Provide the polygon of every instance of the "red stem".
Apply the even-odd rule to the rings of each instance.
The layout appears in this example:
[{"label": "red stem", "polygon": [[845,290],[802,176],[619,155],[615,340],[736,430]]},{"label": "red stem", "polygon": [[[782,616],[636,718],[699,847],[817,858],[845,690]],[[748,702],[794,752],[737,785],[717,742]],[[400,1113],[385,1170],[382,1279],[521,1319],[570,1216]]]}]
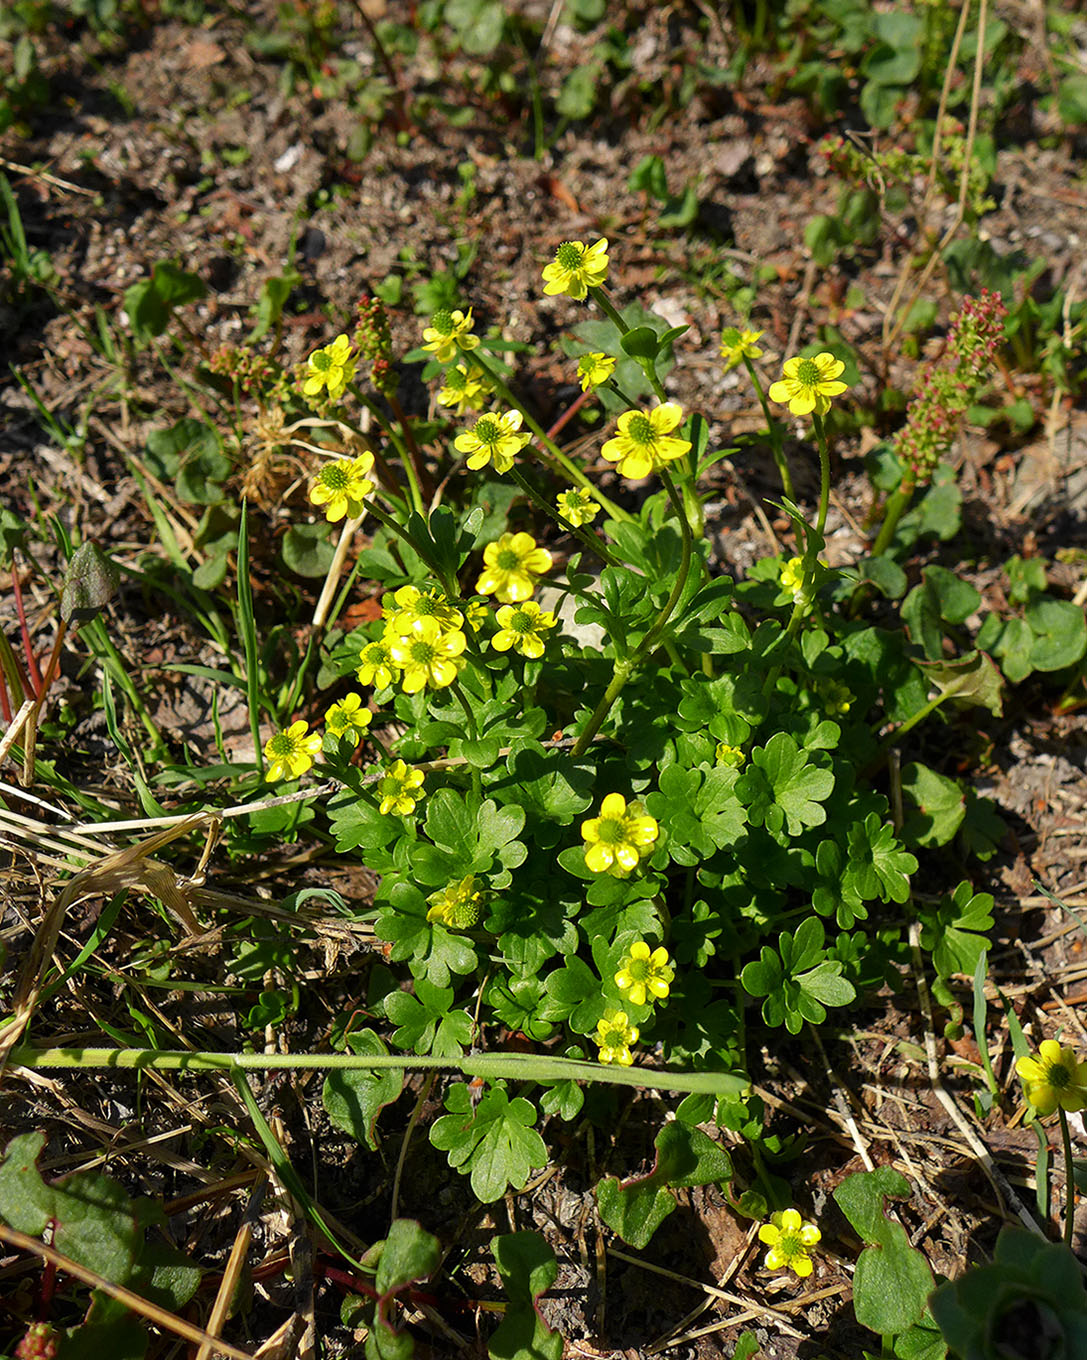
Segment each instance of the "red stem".
[{"label": "red stem", "polygon": [[28,629],[17,568],[13,557],[12,566],[12,584],[16,607],[27,664],[27,668],[35,699],[40,698],[42,693],[42,677],[33,651]]}]

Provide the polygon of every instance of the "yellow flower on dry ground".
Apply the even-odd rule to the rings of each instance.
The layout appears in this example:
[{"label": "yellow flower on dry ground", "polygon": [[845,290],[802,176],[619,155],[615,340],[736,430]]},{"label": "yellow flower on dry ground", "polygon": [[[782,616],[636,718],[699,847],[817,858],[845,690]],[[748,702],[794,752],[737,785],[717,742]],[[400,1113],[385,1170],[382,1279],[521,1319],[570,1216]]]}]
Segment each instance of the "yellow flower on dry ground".
[{"label": "yellow flower on dry ground", "polygon": [[679,403],[667,401],[648,411],[628,411],[618,417],[617,434],[603,445],[601,453],[606,460],[617,463],[617,470],[622,476],[637,480],[649,476],[651,472],[687,453],[691,446],[689,441],[675,437],[670,433],[682,423],[683,413]]},{"label": "yellow flower on dry ground", "polygon": [[308,722],[299,720],[269,738],[264,747],[264,756],[268,763],[265,772],[265,778],[270,783],[299,777],[311,768],[314,756],[321,750],[323,742],[320,733],[308,733]]},{"label": "yellow flower on dry ground", "polygon": [[393,813],[403,816],[410,815],[424,795],[423,787],[424,775],[422,771],[410,768],[402,759],[397,759],[378,782],[376,791],[380,797],[379,811],[383,816]]},{"label": "yellow flower on dry ground", "polygon": [[325,717],[326,731],[337,738],[344,738],[350,740],[352,746],[357,746],[363,734],[370,725],[373,715],[370,709],[363,705],[362,697],[356,693],[350,693],[327,710]]},{"label": "yellow flower on dry ground", "polygon": [[565,294],[576,300],[582,300],[586,297],[587,287],[599,287],[606,279],[609,261],[607,251],[608,243],[606,239],[602,239],[587,247],[581,241],[563,242],[556,251],[554,260],[542,270],[545,295]]},{"label": "yellow flower on dry ground", "polygon": [[538,547],[534,538],[523,532],[514,533],[506,532],[498,540],[487,545],[484,550],[485,569],[478,579],[476,589],[483,595],[494,595],[501,603],[516,603],[529,599],[534,593],[537,577],[551,569],[552,555],[545,549]]},{"label": "yellow flower on dry ground", "polygon": [[746,758],[745,754],[741,748],[724,742],[719,742],[716,747],[715,754],[716,763],[731,768],[740,768],[745,762]]},{"label": "yellow flower on dry ground", "polygon": [[721,344],[721,355],[726,361],[725,371],[727,372],[736,367],[746,358],[753,360],[762,356],[764,352],[756,344],[765,332],[727,327],[722,331]]},{"label": "yellow flower on dry ground", "polygon": [[585,858],[587,867],[594,873],[608,873],[617,877],[625,877],[636,867],[643,856],[659,837],[659,826],[655,819],[641,812],[640,805],[634,803],[628,808],[625,797],[613,792],[603,799],[600,816],[583,821],[580,830],[586,845]]},{"label": "yellow flower on dry ground", "polygon": [[460,352],[469,352],[479,346],[479,338],[472,334],[473,323],[472,312],[470,307],[466,314],[458,310],[441,309],[432,316],[430,325],[423,331],[424,349],[432,353],[439,362],[448,363]]},{"label": "yellow flower on dry ground", "polygon": [[831,399],[847,390],[848,384],[838,380],[845,367],[844,363],[828,352],[822,352],[811,358],[794,357],[786,360],[783,366],[783,378],[770,386],[768,394],[770,399],[781,404],[788,404],[791,414],[801,416],[813,413],[823,415],[830,409]]},{"label": "yellow flower on dry ground", "polygon": [[474,365],[459,364],[446,372],[443,386],[437,394],[438,405],[449,407],[459,416],[467,412],[482,410],[486,403],[491,390],[490,384],[480,369]]},{"label": "yellow flower on dry ground", "polygon": [[417,619],[409,633],[398,635],[390,639],[390,651],[393,662],[402,669],[401,686],[405,693],[415,693],[427,687],[443,688],[452,684],[465,664],[462,654],[466,646],[466,635],[458,629],[444,630],[433,616]]},{"label": "yellow flower on dry ground", "polygon": [[318,349],[308,357],[306,375],[303,384],[304,396],[315,396],[324,389],[332,399],[337,400],[354,374],[356,360],[352,353],[351,341],[346,334],[341,334],[329,345]]},{"label": "yellow flower on dry ground", "polygon": [[675,975],[667,951],[663,946],[652,950],[647,942],[640,940],[634,942],[627,953],[620,962],[620,966],[614,977],[615,984],[633,1005],[644,1005],[649,995],[658,1000],[666,998]]},{"label": "yellow flower on dry ground", "polygon": [[543,611],[535,601],[529,600],[519,604],[504,605],[497,610],[496,619],[500,630],[491,638],[491,646],[498,651],[506,652],[512,648],[526,658],[537,659],[544,654],[544,633],[555,626],[557,621],[553,612]]},{"label": "yellow flower on dry ground", "polygon": [[362,684],[381,689],[390,687],[399,673],[399,668],[392,659],[390,648],[392,634],[387,630],[384,637],[366,644],[359,653],[360,664],[356,672],[358,679]]},{"label": "yellow flower on dry ground", "polygon": [[790,1269],[799,1277],[803,1278],[811,1275],[813,1267],[809,1250],[821,1241],[821,1231],[813,1224],[805,1223],[795,1209],[790,1208],[773,1214],[769,1223],[763,1224],[759,1230],[759,1240],[770,1247],[764,1259],[765,1268],[772,1270]]},{"label": "yellow flower on dry ground", "polygon": [[1036,1057],[1020,1057],[1016,1063],[1016,1072],[1023,1081],[1026,1096],[1039,1115],[1050,1115],[1059,1107],[1068,1112],[1077,1112],[1087,1107],[1087,1062],[1081,1062],[1071,1047],[1061,1045],[1057,1040],[1048,1039],[1041,1042]]},{"label": "yellow flower on dry ground", "polygon": [[437,922],[451,929],[464,930],[472,928],[479,920],[482,910],[482,896],[477,878],[472,874],[428,896],[427,900],[430,905],[427,914],[427,921]]},{"label": "yellow flower on dry ground", "polygon": [[325,517],[328,522],[337,522],[346,516],[357,518],[362,515],[364,499],[374,490],[374,482],[367,477],[374,465],[374,456],[368,451],[353,459],[332,459],[317,472],[309,492],[309,499],[312,504],[325,507]]},{"label": "yellow flower on dry ground", "polygon": [[463,621],[462,612],[450,603],[436,587],[423,591],[412,585],[406,585],[382,598],[382,613],[389,631],[394,634],[406,635],[415,630],[418,623],[425,618],[434,618],[444,631],[460,629]]},{"label": "yellow flower on dry ground", "polygon": [[588,491],[578,488],[572,488],[559,494],[556,501],[559,512],[573,527],[580,527],[592,521],[599,512],[600,506]]},{"label": "yellow flower on dry ground", "polygon": [[638,1028],[630,1024],[627,1013],[609,1008],[598,1023],[595,1038],[596,1043],[601,1047],[597,1058],[604,1065],[615,1063],[621,1066],[630,1066],[634,1060],[630,1046],[638,1041],[639,1035]]},{"label": "yellow flower on dry ground", "polygon": [[593,352],[580,357],[578,363],[578,376],[582,390],[586,392],[599,386],[610,378],[617,362],[615,358],[606,355],[602,352]]},{"label": "yellow flower on dry ground", "polygon": [[511,411],[501,414],[485,414],[478,419],[473,428],[458,435],[454,441],[454,446],[458,451],[469,455],[466,461],[468,468],[476,470],[493,461],[496,472],[505,473],[513,466],[514,458],[531,439],[531,433],[519,433],[523,417],[519,411]]}]

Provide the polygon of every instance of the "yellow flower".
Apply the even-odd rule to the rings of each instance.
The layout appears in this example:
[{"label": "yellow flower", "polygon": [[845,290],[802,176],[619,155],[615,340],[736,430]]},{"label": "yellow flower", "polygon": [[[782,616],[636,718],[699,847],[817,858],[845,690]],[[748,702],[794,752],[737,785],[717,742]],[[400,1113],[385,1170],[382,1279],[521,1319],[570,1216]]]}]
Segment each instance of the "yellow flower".
[{"label": "yellow flower", "polygon": [[633,1061],[630,1045],[636,1043],[639,1037],[639,1031],[637,1027],[630,1025],[626,1012],[608,1009],[597,1025],[595,1040],[600,1047],[598,1059],[601,1063],[607,1065],[614,1062],[622,1066],[630,1066]]},{"label": "yellow flower", "polygon": [[576,300],[582,300],[586,297],[587,287],[599,287],[606,278],[608,269],[607,240],[602,239],[587,248],[581,241],[563,242],[556,251],[554,261],[543,268],[542,275],[545,284],[544,291],[546,295],[565,294]]},{"label": "yellow flower", "polygon": [[1052,1039],[1041,1041],[1037,1057],[1020,1057],[1016,1063],[1016,1072],[1023,1081],[1026,1096],[1039,1115],[1049,1115],[1059,1107],[1072,1113],[1087,1108],[1087,1062],[1079,1061],[1074,1050]]},{"label": "yellow flower", "polygon": [[803,1222],[800,1214],[793,1208],[772,1214],[770,1222],[762,1225],[759,1230],[759,1240],[770,1247],[764,1259],[765,1268],[772,1270],[790,1269],[800,1278],[809,1276],[813,1268],[809,1250],[821,1240],[820,1230],[813,1224]]},{"label": "yellow flower", "polygon": [[504,605],[497,610],[496,619],[499,629],[490,642],[494,649],[504,652],[513,648],[523,656],[534,659],[541,657],[544,652],[543,633],[557,625],[554,613],[542,611],[538,604],[531,600],[515,605]]},{"label": "yellow flower", "polygon": [[326,731],[335,737],[348,739],[352,746],[357,746],[362,735],[371,723],[373,715],[368,707],[363,707],[361,695],[355,693],[350,693],[329,708],[325,714]]},{"label": "yellow flower", "polygon": [[716,747],[715,754],[716,763],[730,768],[740,768],[745,762],[746,758],[745,754],[741,748],[724,742],[719,742]]},{"label": "yellow flower", "polygon": [[840,682],[829,677],[820,680],[817,685],[818,691],[823,700],[825,712],[832,717],[843,716],[849,712],[851,707],[854,696],[847,686]]},{"label": "yellow flower", "polygon": [[652,846],[658,838],[659,828],[655,819],[642,813],[636,802],[629,809],[623,795],[613,793],[604,797],[599,817],[586,820],[581,826],[581,835],[587,846],[585,854],[586,866],[594,873],[609,873],[615,877],[625,877],[637,866],[646,848]]},{"label": "yellow flower", "polygon": [[452,408],[457,415],[480,410],[484,407],[491,390],[490,384],[481,370],[474,365],[466,366],[459,364],[446,372],[443,386],[437,394],[437,404]]},{"label": "yellow flower", "polygon": [[341,334],[329,345],[318,349],[308,357],[306,374],[303,384],[303,393],[307,396],[314,396],[326,388],[331,399],[337,400],[354,374],[356,360],[351,353],[351,342],[347,334]]},{"label": "yellow flower", "polygon": [[771,400],[788,405],[791,413],[800,416],[812,413],[823,415],[830,409],[831,399],[847,390],[848,384],[837,380],[846,365],[828,352],[822,352],[811,358],[794,357],[786,360],[783,366],[783,378],[770,386],[768,394]]},{"label": "yellow flower", "polygon": [[479,345],[479,338],[471,334],[473,325],[472,312],[470,307],[467,313],[456,310],[441,309],[432,316],[430,326],[423,331],[424,349],[434,354],[439,362],[446,363],[453,359],[459,351],[471,351]]},{"label": "yellow flower", "polygon": [[381,798],[379,811],[382,815],[397,814],[405,817],[413,812],[417,803],[423,796],[424,775],[422,771],[409,768],[402,759],[397,759],[378,782],[377,791]]},{"label": "yellow flower", "polygon": [[576,487],[558,494],[556,503],[560,513],[573,527],[580,527],[592,521],[599,512],[600,507],[588,491]]},{"label": "yellow flower", "polygon": [[363,514],[363,500],[374,490],[374,483],[367,476],[374,466],[373,453],[365,452],[355,459],[334,459],[326,463],[317,473],[309,493],[309,499],[312,504],[325,507],[325,517],[328,522],[337,522],[346,516],[357,518]]},{"label": "yellow flower", "polygon": [[617,362],[615,358],[608,356],[601,352],[594,352],[582,356],[578,362],[578,376],[582,390],[586,392],[602,384],[610,378]]},{"label": "yellow flower", "polygon": [[803,557],[792,557],[782,564],[779,573],[779,580],[782,590],[792,595],[795,601],[803,591],[804,571]]},{"label": "yellow flower", "polygon": [[489,613],[488,607],[485,601],[478,599],[467,602],[464,606],[465,620],[474,632],[478,632]]},{"label": "yellow flower", "polygon": [[308,726],[307,721],[299,720],[269,738],[264,747],[264,755],[268,763],[265,773],[266,780],[270,783],[299,777],[311,768],[314,756],[320,751],[323,743],[320,733],[307,734]]},{"label": "yellow flower", "polygon": [[424,616],[415,622],[409,634],[393,636],[390,640],[390,652],[393,662],[402,669],[401,684],[404,693],[412,694],[424,689],[428,684],[434,688],[443,688],[453,684],[465,663],[462,654],[466,645],[466,635],[458,629],[444,630],[436,618]]},{"label": "yellow flower", "polygon": [[463,617],[461,611],[451,605],[444,595],[434,587],[423,592],[413,585],[407,585],[382,598],[382,612],[390,634],[406,635],[416,631],[418,623],[425,618],[434,618],[444,632],[461,628]]},{"label": "yellow flower", "polygon": [[513,465],[515,456],[533,437],[528,433],[519,433],[523,417],[519,411],[512,411],[502,414],[486,414],[480,417],[471,430],[462,432],[454,441],[454,446],[458,451],[469,455],[466,462],[470,469],[479,469],[492,460],[497,473],[506,473]]},{"label": "yellow flower", "polygon": [[387,632],[384,638],[366,644],[359,653],[360,664],[356,672],[359,682],[381,689],[390,687],[399,672],[399,668],[392,659],[390,648],[391,635]]},{"label": "yellow flower", "polygon": [[552,555],[545,549],[537,547],[534,538],[524,532],[512,533],[506,532],[498,540],[487,545],[484,550],[485,569],[478,579],[476,589],[483,595],[493,594],[501,603],[517,603],[528,599],[534,594],[536,577],[551,569]]},{"label": "yellow flower", "polygon": [[471,875],[449,885],[426,898],[429,904],[426,920],[439,923],[453,930],[469,930],[478,922],[481,914],[481,894],[476,876]]},{"label": "yellow flower", "polygon": [[721,355],[726,361],[725,371],[727,372],[736,367],[746,358],[751,359],[762,357],[763,351],[758,347],[757,342],[765,332],[761,331],[741,330],[735,327],[727,327],[722,331],[721,346]]},{"label": "yellow flower", "polygon": [[625,412],[618,418],[616,435],[603,445],[601,452],[604,459],[617,463],[617,470],[624,477],[639,479],[649,476],[651,472],[689,452],[690,442],[670,435],[683,421],[682,408],[676,402],[666,401],[648,412],[637,410]]},{"label": "yellow flower", "polygon": [[629,951],[620,962],[620,966],[614,977],[615,985],[625,993],[632,1004],[639,1006],[645,1004],[649,994],[656,999],[664,999],[669,995],[670,985],[674,978],[674,970],[670,963],[667,951],[663,946],[651,951],[648,942],[640,940],[632,944]]}]

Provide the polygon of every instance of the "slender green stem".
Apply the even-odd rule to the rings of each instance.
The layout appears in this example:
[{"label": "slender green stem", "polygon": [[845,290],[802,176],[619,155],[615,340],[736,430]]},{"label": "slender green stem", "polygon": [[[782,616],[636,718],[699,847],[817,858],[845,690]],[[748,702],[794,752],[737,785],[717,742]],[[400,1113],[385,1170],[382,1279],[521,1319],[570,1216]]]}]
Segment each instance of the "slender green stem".
[{"label": "slender green stem", "polygon": [[[352,385],[352,392],[358,399],[372,414],[395,447],[407,479],[413,508],[420,514],[424,513],[424,501],[418,467],[415,460],[415,455],[405,442],[405,438],[399,433],[373,400]],[[374,450],[375,466],[378,467],[378,455]],[[391,477],[387,463],[382,459],[385,468]],[[416,443],[412,435],[411,444]]]},{"label": "slender green stem", "polygon": [[891,543],[900,518],[911,502],[915,489],[914,483],[904,481],[890,496],[886,504],[883,522],[876,540],[871,549],[871,556],[879,556],[887,550]]},{"label": "slender green stem", "polygon": [[370,499],[366,501],[367,510],[386,528],[404,542],[422,559],[435,575],[443,591],[449,599],[455,599],[459,593],[455,581],[448,580],[433,560],[397,522]]},{"label": "slender green stem", "polygon": [[621,567],[625,564],[611,552],[602,539],[580,527],[574,525],[559,513],[555,505],[551,504],[536,491],[515,465],[510,470],[512,476],[536,507],[553,519],[564,531],[581,541],[589,551],[602,561],[614,567]]},{"label": "slender green stem", "polygon": [[1063,1238],[1066,1246],[1071,1247],[1073,1235],[1074,1222],[1075,1186],[1073,1155],[1067,1116],[1063,1106],[1057,1106],[1064,1154],[1066,1183],[1065,1192],[1065,1216]]},{"label": "slender green stem", "polygon": [[655,621],[631,656],[615,663],[612,679],[572,750],[573,758],[580,757],[596,735],[636,666],[655,646],[681,597],[687,581],[692,559],[693,539],[682,502],[666,469],[662,468],[659,473],[679,521],[682,539],[681,560],[672,589],[664,606]]},{"label": "slender green stem", "polygon": [[242,636],[246,670],[245,675],[249,722],[254,746],[255,762],[258,775],[262,775],[264,768],[263,748],[260,739],[260,693],[259,658],[249,565],[248,510],[247,500],[243,498],[240,511],[237,554],[237,592],[239,625]]},{"label": "slender green stem", "polygon": [[479,353],[478,349],[472,352],[472,361],[487,375],[497,393],[522,415],[526,425],[537,437],[550,459],[557,464],[574,482],[590,492],[607,510],[614,519],[632,522],[634,517],[603,494],[591,481],[584,472],[566,456],[508,387],[501,377]]},{"label": "slender green stem", "polygon": [[749,357],[744,353],[743,361],[756,392],[766,420],[772,453],[781,478],[784,494],[795,503],[796,499],[790,468],[784,451],[780,424],[772,414],[760,380]]},{"label": "slender green stem", "polygon": [[203,1052],[144,1049],[70,1048],[42,1049],[23,1044],[12,1049],[8,1064],[32,1070],[56,1069],[79,1070],[99,1069],[208,1071],[339,1070],[452,1070],[471,1076],[542,1081],[585,1080],[650,1089],[739,1094],[750,1088],[749,1079],[741,1074],[716,1072],[673,1072],[644,1068],[603,1067],[599,1064],[539,1054],[493,1053],[466,1054],[461,1060],[431,1055],[362,1055],[351,1053],[292,1054],[243,1052]]},{"label": "slender green stem", "polygon": [[[618,329],[621,336],[628,334],[631,329],[624,320],[602,287],[591,287],[587,290],[599,307]],[[668,399],[653,365],[650,363],[642,366],[659,401],[663,403]]]},{"label": "slender green stem", "polygon": [[[829,505],[830,491],[830,466],[829,449],[823,417],[814,411],[812,416],[820,457],[820,496],[816,528],[816,533],[819,538],[823,538]],[[810,553],[813,563],[818,550],[813,547]]]},{"label": "slender green stem", "polygon": [[454,681],[450,687],[451,691],[458,700],[465,713],[469,738],[474,741],[478,740],[478,729],[474,712],[468,699],[458,682]]},{"label": "slender green stem", "polygon": [[391,409],[403,432],[403,437],[407,447],[408,459],[415,473],[415,479],[422,497],[426,499],[430,490],[429,480],[427,476],[422,454],[409,421],[395,393],[391,392],[386,396]]}]

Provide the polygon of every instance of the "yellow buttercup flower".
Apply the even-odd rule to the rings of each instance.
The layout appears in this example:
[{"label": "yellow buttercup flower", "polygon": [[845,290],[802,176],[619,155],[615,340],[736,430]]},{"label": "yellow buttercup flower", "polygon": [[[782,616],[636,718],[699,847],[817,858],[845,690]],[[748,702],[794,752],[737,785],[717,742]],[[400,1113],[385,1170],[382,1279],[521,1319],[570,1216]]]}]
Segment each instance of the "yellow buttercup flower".
[{"label": "yellow buttercup flower", "polygon": [[438,405],[449,407],[459,416],[471,411],[483,410],[491,390],[489,381],[480,369],[471,364],[467,367],[459,364],[446,372],[443,386],[437,394]]},{"label": "yellow buttercup flower", "polygon": [[496,472],[505,473],[513,466],[514,458],[532,438],[531,433],[519,433],[523,417],[519,411],[511,411],[501,414],[486,414],[480,417],[471,430],[462,432],[454,441],[454,446],[458,451],[469,455],[466,461],[468,468],[476,470],[493,461]]},{"label": "yellow buttercup flower", "polygon": [[491,638],[491,646],[498,651],[506,652],[512,648],[526,658],[537,659],[544,654],[544,632],[555,627],[557,621],[553,613],[542,610],[536,602],[529,600],[519,604],[504,605],[497,610],[496,619],[500,630]]},{"label": "yellow buttercup flower", "polygon": [[466,635],[458,629],[445,631],[434,617],[425,617],[417,620],[408,634],[393,636],[390,640],[390,652],[393,662],[402,669],[401,686],[404,692],[410,694],[418,692],[426,687],[443,688],[453,684],[459,672],[466,664],[462,654],[466,646]]},{"label": "yellow buttercup flower", "polygon": [[391,634],[406,635],[416,630],[418,623],[425,618],[434,618],[445,632],[460,629],[464,618],[460,610],[454,607],[438,589],[433,588],[423,591],[412,585],[405,585],[382,599],[382,613]]},{"label": "yellow buttercup flower", "polygon": [[586,392],[602,384],[610,378],[617,362],[616,359],[601,352],[593,352],[580,357],[578,363],[578,376],[582,390]]},{"label": "yellow buttercup flower", "polygon": [[390,687],[399,673],[399,668],[392,659],[390,648],[390,639],[392,635],[387,632],[385,637],[366,644],[359,653],[360,664],[356,672],[358,679],[362,684],[381,689]]},{"label": "yellow buttercup flower", "polygon": [[580,527],[592,521],[599,512],[600,507],[588,491],[578,488],[572,488],[557,495],[556,503],[560,513],[573,527]]},{"label": "yellow buttercup flower", "polygon": [[843,716],[850,711],[854,697],[852,691],[844,684],[829,677],[820,679],[817,683],[817,689],[823,700],[825,713],[831,717]]},{"label": "yellow buttercup flower", "polygon": [[408,767],[402,759],[397,759],[378,782],[377,791],[380,796],[379,812],[383,815],[395,814],[403,816],[409,816],[423,796],[424,772]]},{"label": "yellow buttercup flower", "polygon": [[490,612],[487,605],[483,600],[475,599],[467,602],[464,606],[465,621],[474,632],[478,632],[484,621]]},{"label": "yellow buttercup flower", "polygon": [[716,744],[715,755],[716,764],[731,768],[740,768],[745,762],[746,758],[745,754],[741,748],[724,742],[720,742]]},{"label": "yellow buttercup flower", "polygon": [[469,930],[478,922],[482,909],[482,896],[476,876],[470,875],[428,896],[427,900],[430,905],[427,914],[427,921],[437,922],[452,930]]},{"label": "yellow buttercup flower", "polygon": [[651,951],[649,944],[643,940],[633,942],[628,952],[620,962],[620,966],[614,977],[615,984],[634,1005],[644,1005],[649,995],[658,1000],[668,997],[674,974],[666,948],[659,947]]},{"label": "yellow buttercup flower", "polygon": [[326,730],[335,737],[349,739],[352,746],[357,746],[363,734],[370,725],[373,715],[370,709],[364,706],[361,696],[356,693],[350,693],[327,710],[325,717]]},{"label": "yellow buttercup flower", "polygon": [[759,1240],[770,1247],[764,1259],[765,1268],[772,1270],[790,1269],[799,1277],[803,1278],[811,1275],[813,1266],[809,1250],[821,1241],[821,1231],[813,1224],[805,1223],[794,1208],[772,1214],[770,1222],[762,1225],[758,1232]]},{"label": "yellow buttercup flower", "polygon": [[630,1066],[634,1060],[630,1046],[638,1041],[639,1035],[638,1028],[630,1024],[626,1012],[609,1009],[598,1023],[595,1038],[596,1043],[601,1047],[597,1058],[604,1065],[615,1063],[621,1066]]},{"label": "yellow buttercup flower", "polygon": [[683,422],[683,411],[678,403],[666,401],[649,411],[628,411],[618,417],[616,435],[603,445],[601,452],[604,459],[616,463],[619,474],[635,480],[649,476],[655,470],[687,453],[691,446],[689,441],[672,436],[671,432]]},{"label": "yellow buttercup flower", "polygon": [[765,332],[728,327],[722,331],[720,355],[726,360],[725,372],[737,367],[745,359],[755,359],[763,356],[764,351],[756,344]]},{"label": "yellow buttercup flower", "polygon": [[585,859],[587,867],[594,873],[608,873],[616,877],[625,877],[636,868],[640,860],[658,838],[659,826],[655,819],[641,812],[640,805],[634,803],[628,808],[625,797],[613,792],[603,799],[600,815],[582,822],[580,830],[586,844]]},{"label": "yellow buttercup flower", "polygon": [[439,362],[448,363],[461,351],[468,352],[479,346],[479,338],[472,334],[473,323],[472,312],[470,307],[466,314],[458,310],[441,309],[432,316],[430,326],[423,331],[424,349],[432,353]]},{"label": "yellow buttercup flower", "polygon": [[588,287],[598,287],[605,281],[608,269],[607,240],[603,238],[587,248],[581,241],[563,242],[556,251],[554,260],[543,269],[542,274],[545,284],[544,291],[546,295],[565,294],[576,300],[584,300]]},{"label": "yellow buttercup flower", "polygon": [[1041,1041],[1036,1057],[1020,1057],[1016,1063],[1016,1072],[1023,1081],[1026,1096],[1039,1115],[1048,1115],[1060,1108],[1069,1112],[1077,1112],[1087,1107],[1087,1062],[1079,1061],[1074,1050],[1052,1039]]},{"label": "yellow buttercup flower", "polygon": [[299,720],[269,738],[264,747],[264,755],[268,763],[265,772],[265,779],[270,783],[297,778],[308,771],[313,764],[313,758],[321,749],[323,743],[320,733],[308,733],[308,722]]},{"label": "yellow buttercup flower", "polygon": [[312,504],[325,507],[325,519],[331,523],[337,522],[345,517],[357,518],[363,514],[365,497],[374,490],[374,483],[368,476],[374,465],[374,456],[368,451],[353,459],[333,459],[326,463],[317,473],[309,493],[309,499]]},{"label": "yellow buttercup flower", "polygon": [[524,532],[512,533],[506,532],[498,540],[487,545],[484,550],[485,569],[478,579],[476,587],[480,594],[493,595],[502,603],[516,603],[532,598],[536,585],[536,577],[551,569],[552,555],[545,549],[538,547],[534,538]]},{"label": "yellow buttercup flower", "polygon": [[346,334],[341,334],[329,345],[318,349],[308,357],[306,374],[303,384],[304,396],[315,396],[325,389],[333,400],[339,398],[354,374],[356,360],[352,353],[351,341]]},{"label": "yellow buttercup flower", "polygon": [[770,399],[781,404],[788,404],[791,414],[801,416],[813,413],[823,415],[830,409],[831,399],[847,390],[848,384],[838,380],[845,367],[844,363],[828,352],[822,352],[811,358],[794,357],[786,360],[783,366],[783,378],[770,386],[768,394]]},{"label": "yellow buttercup flower", "polygon": [[793,557],[783,563],[779,572],[779,580],[782,590],[792,595],[795,600],[800,594],[803,588],[804,574],[804,561],[802,557]]}]

